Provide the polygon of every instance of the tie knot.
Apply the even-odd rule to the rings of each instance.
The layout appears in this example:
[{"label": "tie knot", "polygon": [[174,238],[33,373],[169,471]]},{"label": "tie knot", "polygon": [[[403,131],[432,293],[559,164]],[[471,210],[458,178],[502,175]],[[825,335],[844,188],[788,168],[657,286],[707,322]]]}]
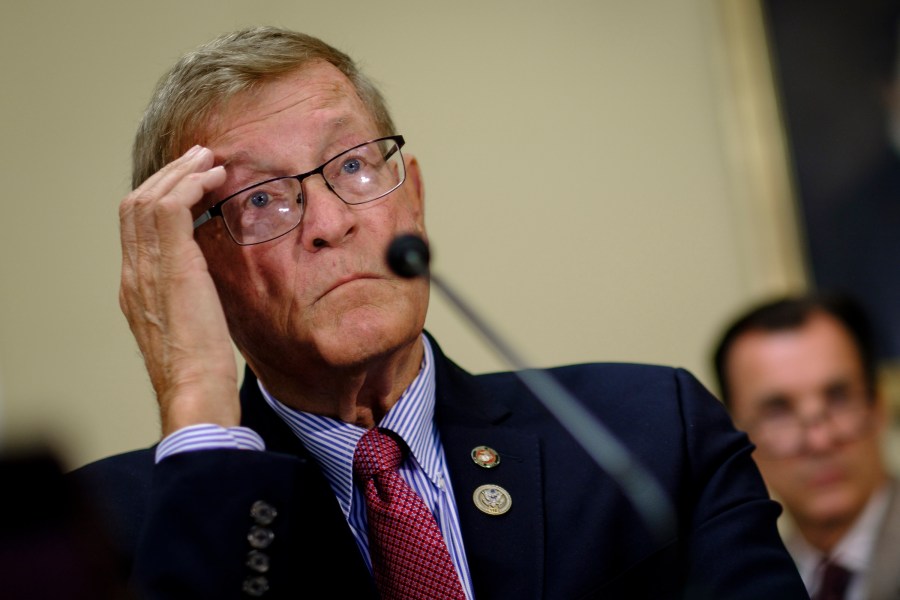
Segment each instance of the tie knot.
[{"label": "tie knot", "polygon": [[829,559],[824,562],[824,567],[822,575],[820,588],[814,596],[815,600],[842,600],[852,576],[852,572]]},{"label": "tie knot", "polygon": [[364,481],[369,479],[378,474],[390,471],[396,471],[404,458],[404,453],[395,437],[377,428],[373,428],[365,433],[359,441],[354,454],[353,466],[356,476]]}]

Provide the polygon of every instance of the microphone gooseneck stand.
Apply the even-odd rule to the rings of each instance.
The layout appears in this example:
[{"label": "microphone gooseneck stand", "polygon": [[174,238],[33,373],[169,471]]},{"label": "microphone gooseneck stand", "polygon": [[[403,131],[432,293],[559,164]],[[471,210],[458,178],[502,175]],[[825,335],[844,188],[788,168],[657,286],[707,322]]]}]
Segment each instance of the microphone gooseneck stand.
[{"label": "microphone gooseneck stand", "polygon": [[521,355],[507,342],[458,294],[445,281],[429,269],[430,255],[428,246],[420,237],[410,234],[396,237],[388,248],[387,263],[395,273],[406,278],[427,277],[485,340],[503,360],[511,366],[519,379],[584,449],[598,465],[612,477],[643,519],[651,533],[661,542],[667,542],[676,535],[674,508],[659,483],[631,454],[606,426],[553,377],[544,370],[531,368]]}]

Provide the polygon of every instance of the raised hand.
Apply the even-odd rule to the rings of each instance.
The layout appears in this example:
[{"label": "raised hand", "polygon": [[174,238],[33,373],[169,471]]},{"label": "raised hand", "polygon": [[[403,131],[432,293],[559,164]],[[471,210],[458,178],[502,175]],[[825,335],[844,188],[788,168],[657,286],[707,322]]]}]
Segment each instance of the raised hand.
[{"label": "raised hand", "polygon": [[222,166],[214,167],[211,150],[196,146],[149,178],[124,199],[119,210],[123,262],[119,297],[121,306],[141,351],[159,402],[163,434],[168,434],[184,426],[200,423],[234,426],[239,424],[240,410],[237,392],[237,369],[223,310],[203,254],[194,239],[191,208],[206,194],[225,183],[225,171]]}]

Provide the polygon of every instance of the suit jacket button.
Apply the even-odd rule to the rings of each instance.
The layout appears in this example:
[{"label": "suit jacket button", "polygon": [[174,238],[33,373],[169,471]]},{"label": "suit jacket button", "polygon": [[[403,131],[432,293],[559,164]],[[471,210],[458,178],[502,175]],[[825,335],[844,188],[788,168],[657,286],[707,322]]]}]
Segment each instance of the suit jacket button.
[{"label": "suit jacket button", "polygon": [[271,544],[274,538],[274,533],[269,529],[258,526],[252,526],[248,535],[248,539],[250,546],[256,549],[265,549]]},{"label": "suit jacket button", "polygon": [[261,573],[266,573],[269,569],[269,556],[257,550],[253,550],[248,553],[246,564],[251,570]]},{"label": "suit jacket button", "polygon": [[262,576],[257,576],[255,577],[247,577],[243,583],[243,592],[248,595],[254,597],[260,597],[268,591],[269,587],[268,580]]},{"label": "suit jacket button", "polygon": [[271,505],[264,501],[258,499],[251,507],[251,515],[257,524],[262,525],[268,525],[272,523],[277,515],[276,509]]}]

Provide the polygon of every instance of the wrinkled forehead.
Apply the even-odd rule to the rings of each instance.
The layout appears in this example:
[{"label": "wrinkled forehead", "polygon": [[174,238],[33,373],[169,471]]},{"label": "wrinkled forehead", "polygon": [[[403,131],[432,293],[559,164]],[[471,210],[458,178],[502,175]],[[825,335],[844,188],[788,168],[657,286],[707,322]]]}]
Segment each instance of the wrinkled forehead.
[{"label": "wrinkled forehead", "polygon": [[323,130],[334,130],[360,128],[376,131],[376,121],[370,109],[362,100],[353,84],[340,70],[325,61],[317,60],[289,73],[258,82],[251,87],[224,99],[210,111],[208,118],[198,124],[193,138],[199,143],[208,144],[213,141],[226,141],[229,136],[237,134],[252,123],[274,118],[291,110],[322,121]]}]

